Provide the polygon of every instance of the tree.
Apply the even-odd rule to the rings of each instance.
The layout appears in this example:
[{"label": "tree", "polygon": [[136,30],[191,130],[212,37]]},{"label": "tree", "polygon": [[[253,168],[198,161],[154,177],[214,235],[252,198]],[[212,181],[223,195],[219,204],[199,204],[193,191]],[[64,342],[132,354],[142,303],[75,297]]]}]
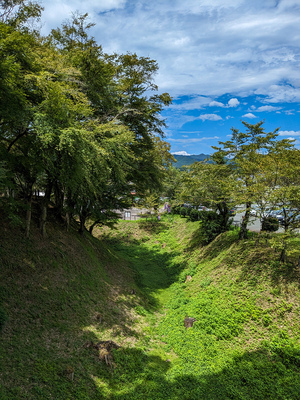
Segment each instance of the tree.
[{"label": "tree", "polygon": [[87,14],[73,16],[73,20],[55,31],[47,38],[40,37],[26,25],[27,18],[39,16],[34,4],[22,0],[2,1],[2,21],[0,25],[0,73],[4,78],[0,80],[0,155],[5,160],[12,186],[17,191],[17,196],[27,201],[26,236],[29,234],[33,188],[37,184],[45,193],[41,206],[40,226],[44,235],[50,196],[54,194],[56,215],[70,221],[71,216],[78,216],[80,223],[80,231],[84,231],[87,219],[92,218],[99,223],[111,220],[113,209],[128,206],[129,193],[135,189],[143,193],[149,190],[158,191],[169,163],[173,159],[169,152],[170,146],[162,140],[164,123],[160,116],[163,107],[171,102],[168,94],[150,96],[150,92],[157,89],[153,82],[153,75],[157,69],[157,64],[152,60],[134,55],[110,56],[103,53],[101,47],[87,33],[92,24],[87,23]]},{"label": "tree", "polygon": [[198,208],[201,205],[205,205],[211,207],[219,213],[220,226],[227,230],[228,227],[229,211],[235,204],[232,194],[235,190],[236,186],[236,182],[231,167],[225,162],[223,157],[220,157],[220,153],[211,156],[211,162],[197,162],[188,167],[182,177],[183,179],[181,195],[182,200],[189,202]]},{"label": "tree", "polygon": [[289,230],[293,230],[299,226],[298,217],[300,213],[300,150],[293,148],[295,149],[281,149],[280,158],[276,159],[276,173],[274,172],[276,176],[276,186],[272,194],[272,200],[282,211],[284,216],[283,225],[286,233]]},{"label": "tree", "polygon": [[19,194],[27,203],[27,212],[25,232],[28,237],[31,217],[32,190],[40,165],[37,155],[37,149],[34,142],[34,137],[31,127],[35,107],[41,97],[34,78],[39,73],[41,64],[37,62],[37,54],[41,46],[37,33],[31,31],[26,27],[26,23],[29,18],[39,15],[41,8],[35,4],[19,1],[6,1],[1,4],[2,15],[0,25],[0,73],[2,78],[0,82],[0,156],[5,160],[11,182],[10,186],[18,190]]},{"label": "tree", "polygon": [[170,155],[168,145],[158,139],[163,136],[163,128],[165,124],[160,115],[163,107],[168,105],[172,99],[166,93],[159,95],[150,95],[151,91],[157,91],[157,87],[153,82],[153,77],[158,68],[157,63],[149,58],[139,57],[135,54],[118,55],[110,56],[102,52],[102,48],[96,44],[95,39],[88,36],[88,30],[93,25],[87,22],[87,14],[81,15],[75,14],[71,21],[64,24],[61,29],[53,30],[49,40],[58,46],[61,52],[68,55],[71,61],[80,71],[83,90],[89,100],[94,113],[90,118],[99,124],[113,123],[117,126],[123,125],[134,134],[134,138],[131,142],[130,151],[135,156],[131,160],[131,172],[128,178],[135,190],[141,193],[150,188],[156,190],[161,184],[161,180],[163,167],[162,162],[168,162],[174,158]]},{"label": "tree", "polygon": [[262,154],[267,154],[278,147],[278,141],[282,148],[291,148],[291,142],[287,140],[277,141],[279,127],[272,132],[265,132],[263,126],[264,120],[258,123],[253,125],[242,120],[247,132],[243,133],[236,129],[232,128],[232,136],[231,140],[224,142],[219,142],[220,147],[213,147],[219,155],[228,157],[228,162],[236,178],[238,186],[233,194],[237,204],[246,204],[245,215],[241,225],[240,236],[241,239],[246,237],[248,224],[250,215],[250,208],[255,199],[255,187],[257,183],[257,178],[261,172],[259,168],[259,161]]},{"label": "tree", "polygon": [[28,27],[33,20],[37,20],[40,18],[43,8],[39,3],[35,1],[19,0],[0,0],[0,22],[4,23],[18,29],[29,29]]}]

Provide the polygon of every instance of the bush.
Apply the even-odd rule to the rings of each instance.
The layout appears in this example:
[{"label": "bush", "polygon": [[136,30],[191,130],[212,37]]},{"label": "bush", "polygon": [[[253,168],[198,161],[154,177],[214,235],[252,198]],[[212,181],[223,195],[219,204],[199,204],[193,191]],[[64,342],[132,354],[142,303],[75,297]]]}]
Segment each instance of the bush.
[{"label": "bush", "polygon": [[224,226],[224,221],[220,215],[213,211],[203,211],[200,215],[201,222],[198,233],[199,235],[200,243],[204,245],[208,244],[214,240],[219,234],[226,231],[230,229],[231,220],[228,220],[227,224],[228,225]]},{"label": "bush", "polygon": [[180,216],[186,217],[187,215],[187,208],[185,207],[180,207],[179,214],[180,212]]},{"label": "bush", "polygon": [[172,214],[180,214],[180,210],[181,206],[179,205],[175,205],[177,206],[173,206],[171,209]]},{"label": "bush", "polygon": [[190,209],[189,214],[190,221],[193,222],[198,221],[200,219],[199,216],[199,211],[195,209]]},{"label": "bush", "polygon": [[273,217],[269,216],[271,217],[267,217],[262,220],[262,231],[274,232],[278,230],[279,228],[279,220],[278,222],[277,218]]}]

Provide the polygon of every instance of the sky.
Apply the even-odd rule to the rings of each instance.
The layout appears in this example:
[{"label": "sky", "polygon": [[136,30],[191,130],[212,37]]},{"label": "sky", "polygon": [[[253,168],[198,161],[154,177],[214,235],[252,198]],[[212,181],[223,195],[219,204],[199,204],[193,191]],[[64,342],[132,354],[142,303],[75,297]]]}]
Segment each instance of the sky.
[{"label": "sky", "polygon": [[90,32],[106,53],[134,53],[157,61],[159,70],[154,78],[159,93],[168,92],[174,101],[161,115],[166,119],[165,139],[171,146],[171,153],[188,154],[210,154],[214,151],[211,146],[218,146],[219,142],[229,140],[232,128],[246,131],[242,121],[253,124],[263,121],[266,133],[279,128],[279,138],[295,139],[295,146],[300,149],[300,0],[85,0],[43,0],[42,33],[46,34],[70,18],[73,12],[88,13],[90,22],[96,23]]}]

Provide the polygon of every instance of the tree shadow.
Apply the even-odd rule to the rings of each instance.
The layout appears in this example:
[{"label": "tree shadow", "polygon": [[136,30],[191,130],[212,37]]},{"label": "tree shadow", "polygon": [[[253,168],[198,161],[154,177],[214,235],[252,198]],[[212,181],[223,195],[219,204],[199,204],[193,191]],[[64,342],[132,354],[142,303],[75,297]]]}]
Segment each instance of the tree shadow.
[{"label": "tree shadow", "polygon": [[156,234],[160,233],[169,229],[169,224],[162,220],[161,221],[153,220],[148,220],[142,219],[138,221],[138,224],[141,229],[148,233]]},{"label": "tree shadow", "polygon": [[144,306],[147,311],[152,312],[156,310],[160,305],[156,295],[157,290],[168,288],[171,284],[177,281],[181,272],[187,265],[183,262],[178,262],[174,261],[181,252],[173,250],[169,252],[165,251],[160,243],[150,249],[146,247],[143,243],[137,243],[133,240],[129,242],[125,242],[115,238],[105,238],[105,245],[112,248],[116,254],[120,255],[122,259],[127,261],[128,267],[133,271],[136,288],[136,292],[146,299]]},{"label": "tree shadow", "polygon": [[193,233],[189,244],[187,250],[192,252],[193,251],[200,248],[202,256],[207,260],[211,260],[218,256],[222,251],[229,249],[232,245],[238,241],[238,231],[236,230],[229,231],[219,234],[212,242],[207,245],[201,245],[201,230],[197,228]]},{"label": "tree shadow", "polygon": [[[116,368],[109,380],[109,384],[112,390],[111,399],[118,400],[128,399],[132,400],[144,398],[151,399],[171,400],[176,399],[197,400],[201,399],[210,400],[236,399],[253,400],[299,399],[300,393],[300,381],[297,364],[277,354],[272,354],[265,349],[245,353],[241,356],[236,356],[233,360],[229,361],[224,369],[217,373],[209,372],[211,365],[188,365],[181,364],[181,368],[175,374],[170,373],[171,363],[157,356],[147,355],[139,349],[120,349],[115,352]],[[188,369],[196,371],[188,374]]]},{"label": "tree shadow", "polygon": [[264,242],[256,243],[258,242],[249,240],[240,244],[240,253],[241,273],[238,279],[240,281],[245,281],[245,280],[253,286],[260,284],[262,279],[268,279],[271,285],[275,287],[281,284],[289,285],[293,283],[300,284],[300,273],[299,268],[297,268],[291,263],[283,263],[278,261],[279,253],[277,253]]}]

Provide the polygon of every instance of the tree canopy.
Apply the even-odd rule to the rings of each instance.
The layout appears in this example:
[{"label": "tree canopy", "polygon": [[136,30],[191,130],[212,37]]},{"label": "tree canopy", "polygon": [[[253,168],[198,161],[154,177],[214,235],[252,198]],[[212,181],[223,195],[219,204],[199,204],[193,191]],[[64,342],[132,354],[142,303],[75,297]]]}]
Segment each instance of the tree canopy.
[{"label": "tree canopy", "polygon": [[0,12],[0,73],[2,78],[0,82],[0,150],[1,158],[5,164],[1,164],[1,177],[2,189],[11,203],[22,202],[26,204],[27,214],[25,232],[29,236],[33,195],[36,190],[45,194],[40,202],[40,219],[41,231],[44,235],[48,206],[51,201],[57,217],[65,219],[67,223],[76,215],[80,221],[80,231],[84,231],[87,218],[91,217],[102,222],[112,209],[124,207],[129,204],[129,193],[134,190],[142,194],[148,190],[156,190],[160,186],[168,165],[173,159],[169,152],[170,146],[162,140],[165,123],[160,113],[172,100],[167,93],[157,94],[158,89],[154,82],[154,76],[159,67],[154,60],[134,54],[110,55],[103,53],[101,46],[88,33],[93,24],[89,23],[87,14],[76,14],[60,28],[54,29],[48,37],[43,37],[32,27],[41,15],[42,9],[37,3],[21,0],[1,1]]}]

